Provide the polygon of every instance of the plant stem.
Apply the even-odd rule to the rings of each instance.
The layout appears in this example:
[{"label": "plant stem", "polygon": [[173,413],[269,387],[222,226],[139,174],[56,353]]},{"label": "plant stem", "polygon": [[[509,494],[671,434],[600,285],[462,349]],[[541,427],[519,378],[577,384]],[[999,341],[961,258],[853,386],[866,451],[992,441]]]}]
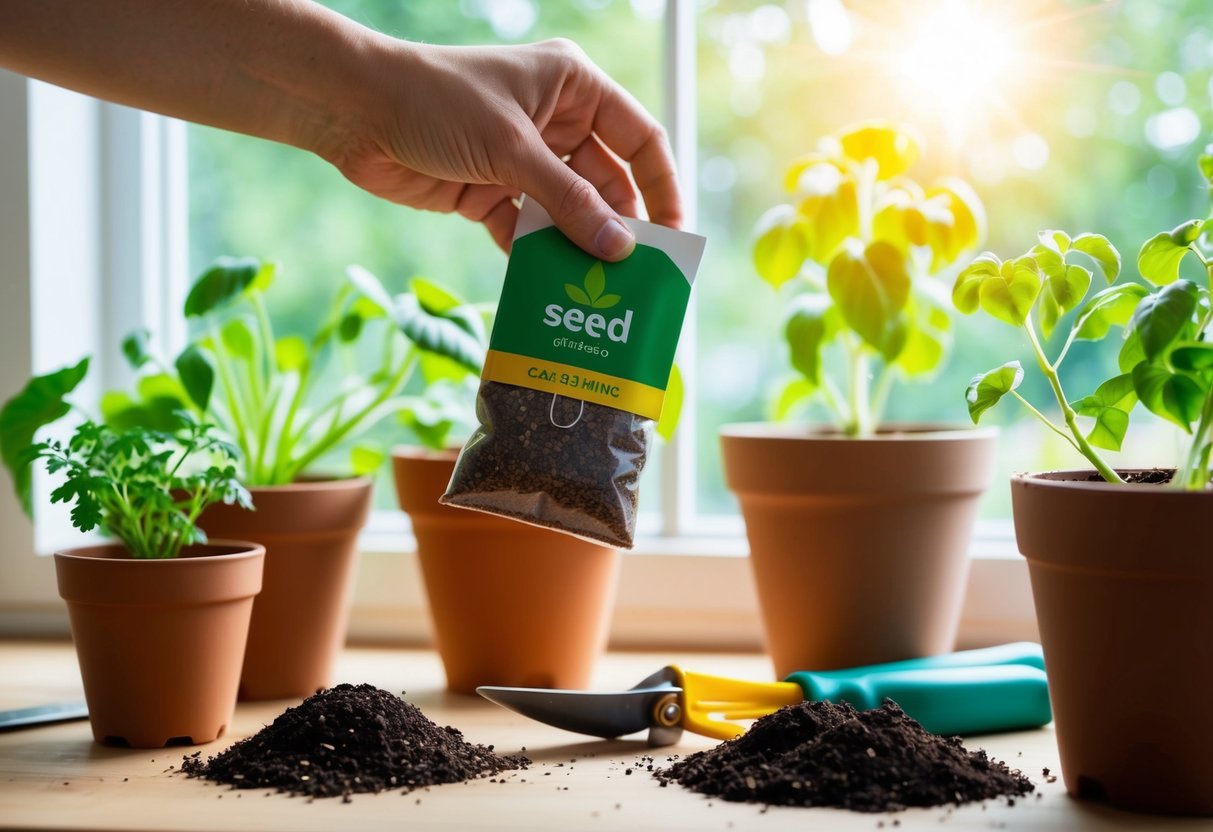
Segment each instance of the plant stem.
[{"label": "plant stem", "polygon": [[886,407],[893,384],[895,380],[895,375],[891,366],[885,365],[880,372],[873,387],[871,409],[873,424],[880,424],[883,419],[883,414]]},{"label": "plant stem", "polygon": [[1012,390],[1011,394],[1019,400],[1027,410],[1034,415],[1051,430],[1058,435],[1077,451],[1082,452],[1071,435],[1051,421],[1048,417],[1035,407],[1025,398],[1016,391]]},{"label": "plant stem", "polygon": [[210,326],[212,341],[216,356],[216,368],[229,403],[229,409],[235,430],[236,438],[244,457],[246,469],[250,466],[252,457],[245,422],[242,414],[244,406],[239,391],[231,377],[228,354],[222,344],[222,338],[213,320]]},{"label": "plant stem", "polygon": [[869,362],[867,352],[861,343],[848,342],[847,349],[849,364],[849,383],[848,398],[850,413],[850,418],[844,429],[846,434],[853,437],[870,435],[872,431],[871,417],[869,401]]},{"label": "plant stem", "polygon": [[1069,404],[1063,389],[1055,366],[1048,361],[1036,334],[1033,321],[1030,314],[1025,319],[1024,328],[1027,332],[1041,370],[1048,380],[1060,407],[1067,427],[1075,442],[1077,449],[1087,458],[1106,481],[1116,483],[1123,483],[1122,479],[1106,462],[1089,443],[1077,424],[1077,414]]}]

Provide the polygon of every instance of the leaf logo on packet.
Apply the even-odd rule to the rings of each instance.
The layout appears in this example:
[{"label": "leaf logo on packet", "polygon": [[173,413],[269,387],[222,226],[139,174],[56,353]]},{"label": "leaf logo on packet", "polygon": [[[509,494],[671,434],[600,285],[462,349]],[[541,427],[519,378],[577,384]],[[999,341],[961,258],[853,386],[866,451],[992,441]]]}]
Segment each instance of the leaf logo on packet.
[{"label": "leaf logo on packet", "polygon": [[638,485],[662,406],[692,286],[707,241],[703,237],[638,220],[624,219],[638,240],[634,253],[620,263],[601,262],[568,241],[537,202],[523,200],[477,399],[478,426],[462,450],[442,503],[501,515],[613,546],[632,548],[638,501]]}]

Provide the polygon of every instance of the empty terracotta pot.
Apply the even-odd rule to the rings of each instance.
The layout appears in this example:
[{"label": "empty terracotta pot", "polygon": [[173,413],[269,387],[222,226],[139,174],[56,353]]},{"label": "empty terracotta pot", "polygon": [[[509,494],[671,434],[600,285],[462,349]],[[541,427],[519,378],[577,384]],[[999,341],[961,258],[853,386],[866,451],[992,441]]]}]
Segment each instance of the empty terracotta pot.
[{"label": "empty terracotta pot", "polygon": [[59,592],[67,603],[93,734],[98,742],[144,748],[210,742],[222,734],[232,718],[254,596],[260,591],[265,550],[258,544],[235,541],[215,541],[207,545],[186,547],[177,559],[134,559],[120,543],[65,550],[54,555]]},{"label": "empty terracotta pot", "polygon": [[618,574],[619,551],[564,534],[476,511],[440,505],[438,501],[450,481],[458,451],[433,452],[411,448],[396,448],[392,455],[399,503],[411,518],[438,651],[444,664],[449,691],[471,694],[478,685],[577,688],[588,687],[595,662],[605,649]]},{"label": "empty terracotta pot", "polygon": [[1027,560],[1048,675],[1063,777],[1069,793],[1126,809],[1169,814],[1213,815],[1213,714],[1208,703],[1213,687],[1213,578],[1209,518],[1213,516],[1213,491],[1190,492],[1160,485],[1119,485],[1087,480],[1093,471],[1019,475],[1011,480],[1017,546]]},{"label": "empty terracotta pot", "polygon": [[871,438],[855,439],[806,427],[757,423],[725,426],[721,433],[726,482],[738,498],[745,523],[768,650],[780,677],[795,671],[859,666],[947,652],[953,648],[967,579],[969,543],[978,502],[992,475],[996,432],[990,429],[935,430],[913,426],[893,426]]},{"label": "empty terracotta pot", "polygon": [[197,524],[210,536],[254,540],[266,548],[263,588],[254,605],[239,693],[242,701],[305,697],[332,684],[332,667],[345,641],[359,533],[369,514],[372,483],[369,477],[250,488],[255,511],[219,503],[207,508]]}]

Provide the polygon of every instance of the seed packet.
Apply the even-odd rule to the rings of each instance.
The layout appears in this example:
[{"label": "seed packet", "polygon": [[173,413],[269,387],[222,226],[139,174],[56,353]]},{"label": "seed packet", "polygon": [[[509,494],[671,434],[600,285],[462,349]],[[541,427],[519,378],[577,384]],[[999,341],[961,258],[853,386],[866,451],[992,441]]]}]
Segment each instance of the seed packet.
[{"label": "seed packet", "polygon": [[665,393],[695,274],[706,242],[703,237],[638,220],[625,219],[637,240],[636,250],[622,262],[600,262],[567,239],[538,204],[526,198],[522,206],[483,371],[476,406],[479,425],[462,450],[442,503],[504,516],[618,547],[632,548],[640,482]]}]

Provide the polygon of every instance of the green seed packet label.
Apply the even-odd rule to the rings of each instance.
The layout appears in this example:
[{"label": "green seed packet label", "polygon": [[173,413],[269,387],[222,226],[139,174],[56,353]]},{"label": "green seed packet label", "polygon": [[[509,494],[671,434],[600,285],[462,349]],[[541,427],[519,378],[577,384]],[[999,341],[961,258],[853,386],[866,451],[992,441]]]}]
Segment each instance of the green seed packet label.
[{"label": "green seed packet label", "polygon": [[623,262],[602,262],[575,245],[556,228],[550,218],[534,200],[524,199],[484,367],[483,378],[606,405],[654,419],[659,417],[694,278],[706,243],[704,237],[637,220],[624,219],[637,238],[636,250]]}]

